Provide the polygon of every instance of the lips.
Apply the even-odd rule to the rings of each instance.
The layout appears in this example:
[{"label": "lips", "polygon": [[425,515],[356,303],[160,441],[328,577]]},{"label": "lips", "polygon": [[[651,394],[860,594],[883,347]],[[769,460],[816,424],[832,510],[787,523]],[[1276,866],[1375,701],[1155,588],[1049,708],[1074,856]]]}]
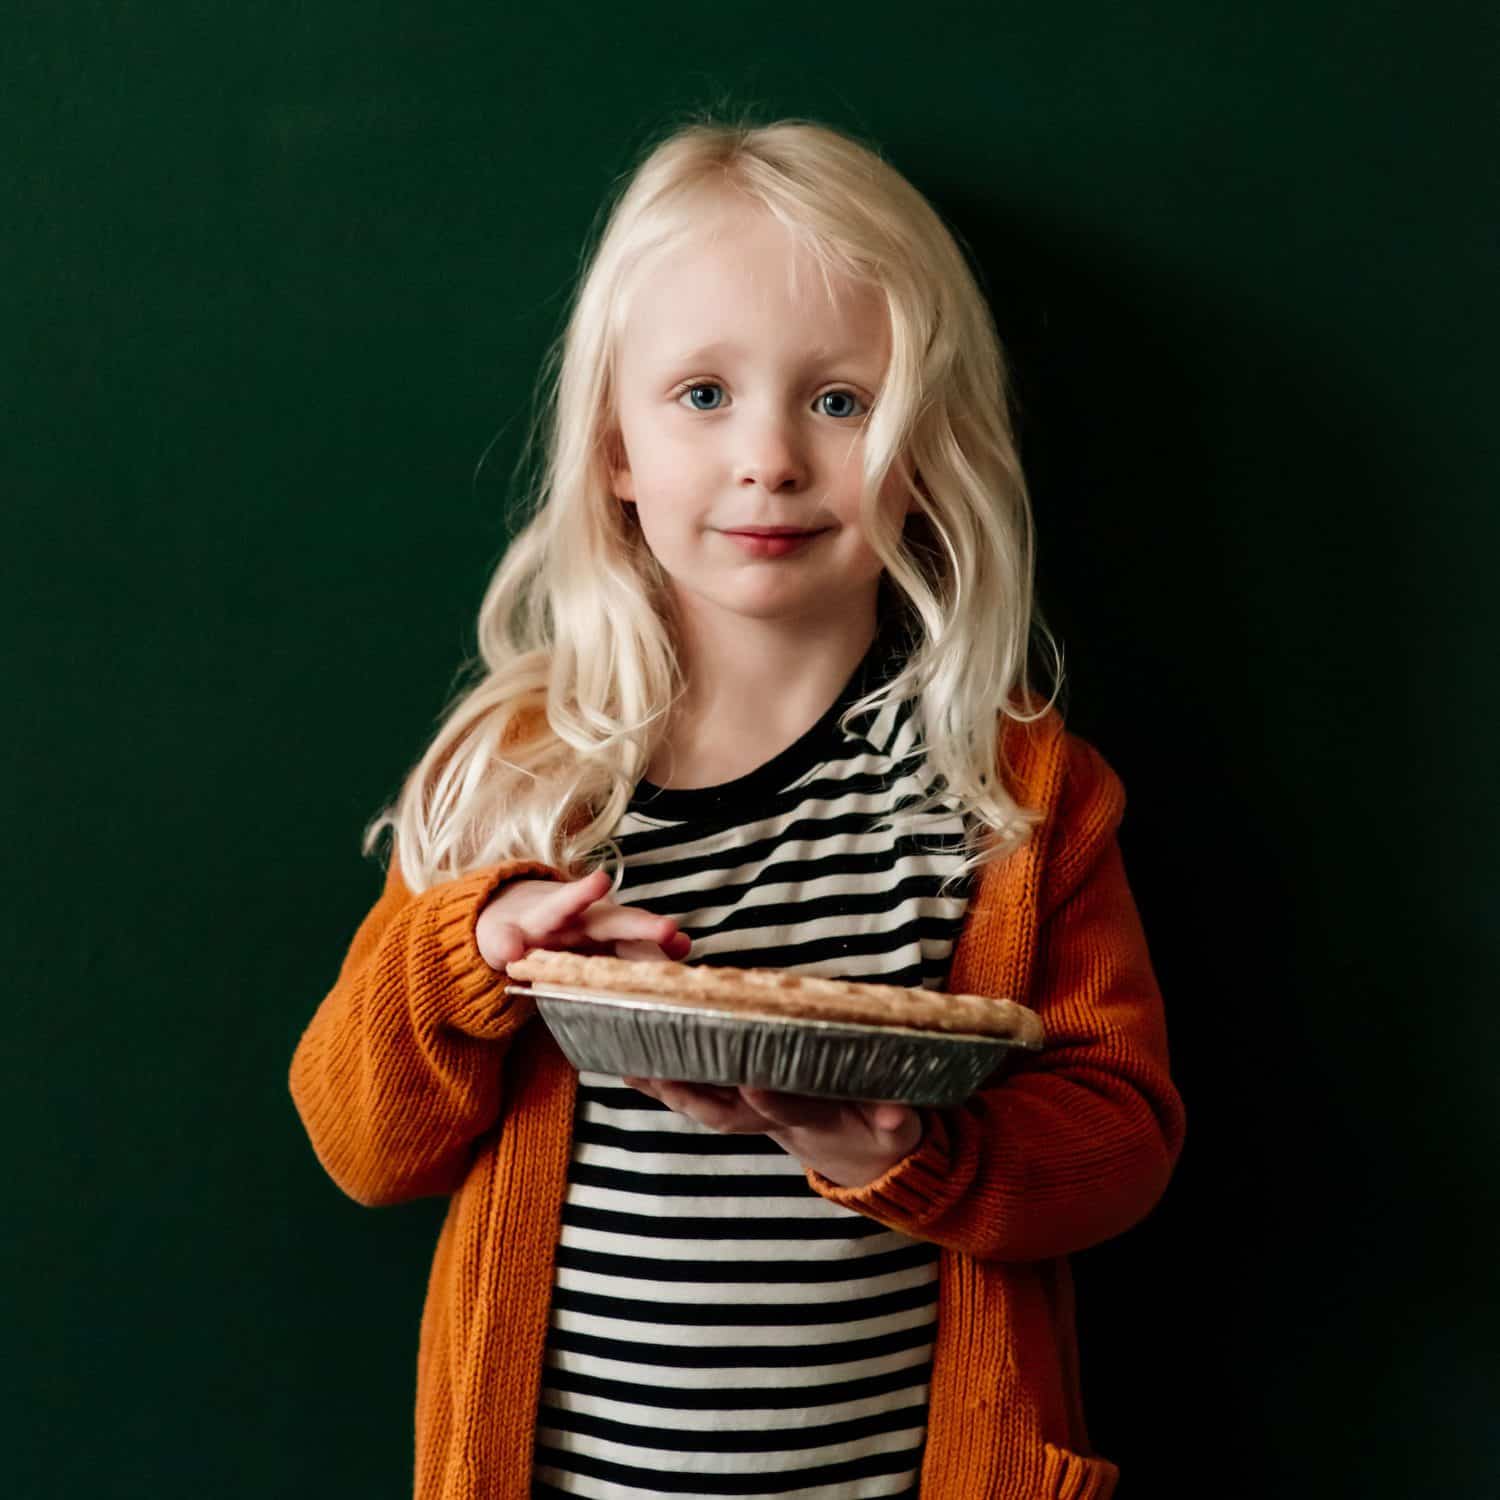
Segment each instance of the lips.
[{"label": "lips", "polygon": [[804,528],[785,526],[743,526],[732,528],[724,528],[726,534],[754,536],[804,536],[817,534],[818,528]]},{"label": "lips", "polygon": [[783,527],[746,527],[724,530],[723,534],[744,552],[753,557],[766,558],[783,557],[800,550],[825,533],[826,529],[809,530]]}]

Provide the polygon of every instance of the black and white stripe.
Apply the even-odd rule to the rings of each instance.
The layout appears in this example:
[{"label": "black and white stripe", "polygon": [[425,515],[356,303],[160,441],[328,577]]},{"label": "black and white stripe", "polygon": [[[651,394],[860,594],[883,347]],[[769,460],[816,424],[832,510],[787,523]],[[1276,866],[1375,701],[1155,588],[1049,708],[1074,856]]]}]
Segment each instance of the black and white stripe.
[{"label": "black and white stripe", "polygon": [[[914,1495],[923,1444],[937,1293],[936,1249],[827,1202],[808,1186],[802,1167],[766,1137],[717,1135],[603,1074],[582,1076],[557,1265],[535,1454],[534,1493],[625,1500],[721,1496],[840,1500]],[[673,915],[694,940],[693,962],[775,967],[838,977],[941,988],[966,901],[965,887],[940,897],[937,888],[958,862],[962,827],[956,814],[939,812],[917,838],[870,833],[870,825],[926,788],[909,705],[890,706],[841,732],[836,716],[886,663],[873,651],[829,713],[793,746],[757,771],[723,787],[683,791],[641,787],[615,835],[626,863],[620,901]]]}]

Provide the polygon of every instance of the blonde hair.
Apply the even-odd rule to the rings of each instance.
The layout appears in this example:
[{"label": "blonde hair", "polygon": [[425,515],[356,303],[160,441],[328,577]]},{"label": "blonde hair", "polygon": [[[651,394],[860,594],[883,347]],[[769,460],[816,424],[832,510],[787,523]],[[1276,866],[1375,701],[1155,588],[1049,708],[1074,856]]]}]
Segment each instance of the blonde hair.
[{"label": "blonde hair", "polygon": [[[1061,654],[1033,605],[1034,533],[1030,504],[1009,420],[1009,378],[990,312],[956,240],[921,194],[871,148],[817,123],[789,120],[758,127],[695,121],[670,133],[626,178],[574,296],[567,325],[543,372],[544,467],[529,513],[488,584],[478,616],[479,680],[461,692],[397,798],[365,831],[365,851],[391,826],[405,881],[414,892],[504,859],[535,859],[574,875],[619,857],[610,836],[661,739],[683,683],[670,632],[666,579],[609,482],[615,356],[632,289],[645,264],[703,228],[705,203],[738,194],[775,216],[830,271],[880,288],[890,314],[891,352],[885,378],[865,426],[863,524],[883,567],[882,610],[899,612],[910,650],[900,671],[846,710],[845,718],[914,696],[924,752],[938,778],[930,795],[881,827],[912,830],[939,807],[961,808],[970,831],[959,874],[1024,842],[1039,814],[1014,802],[996,766],[997,715],[1028,723],[1043,716],[1061,686]],[[1032,637],[1050,650],[1056,685],[1044,704],[1032,695],[1026,673]],[[909,516],[878,508],[874,500],[893,468],[915,504]]]}]

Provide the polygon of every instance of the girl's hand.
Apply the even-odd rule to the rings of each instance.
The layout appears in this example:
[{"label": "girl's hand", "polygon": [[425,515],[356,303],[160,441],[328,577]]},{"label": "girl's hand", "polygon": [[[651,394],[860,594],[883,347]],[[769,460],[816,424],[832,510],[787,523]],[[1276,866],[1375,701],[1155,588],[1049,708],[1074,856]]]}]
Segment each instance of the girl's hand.
[{"label": "girl's hand", "polygon": [[603,899],[612,884],[606,871],[597,870],[582,878],[565,882],[520,878],[505,885],[480,913],[474,932],[482,958],[499,971],[534,947],[607,954],[622,958],[683,960],[692,944],[673,919]]},{"label": "girl's hand", "polygon": [[766,1133],[791,1155],[841,1187],[861,1188],[876,1180],[918,1146],[922,1133],[921,1119],[915,1110],[903,1104],[836,1101],[741,1086],[737,1088],[627,1077],[622,1081],[710,1128],[725,1133]]}]

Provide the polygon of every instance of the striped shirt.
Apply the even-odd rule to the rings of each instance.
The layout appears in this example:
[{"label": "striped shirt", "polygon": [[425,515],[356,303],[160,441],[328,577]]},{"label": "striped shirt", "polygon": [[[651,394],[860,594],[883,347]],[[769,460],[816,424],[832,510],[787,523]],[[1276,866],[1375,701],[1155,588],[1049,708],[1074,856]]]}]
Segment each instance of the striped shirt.
[{"label": "striped shirt", "polygon": [[[802,1166],[766,1136],[717,1134],[606,1075],[582,1074],[553,1295],[535,1456],[534,1495],[636,1500],[689,1496],[775,1496],[779,1500],[836,1500],[915,1495],[923,1443],[937,1292],[937,1249],[829,1202],[809,1187]],[[620,901],[674,917],[694,941],[692,962],[780,968],[844,978],[941,988],[967,902],[966,882],[940,897],[937,887],[962,859],[959,814],[940,809],[915,836],[866,831],[926,789],[932,776],[912,752],[916,737],[912,703],[889,705],[840,729],[839,713],[895,667],[889,648],[877,642],[822,720],[786,750],[750,774],[722,786],[685,790],[640,785],[615,834],[625,862]]]}]

